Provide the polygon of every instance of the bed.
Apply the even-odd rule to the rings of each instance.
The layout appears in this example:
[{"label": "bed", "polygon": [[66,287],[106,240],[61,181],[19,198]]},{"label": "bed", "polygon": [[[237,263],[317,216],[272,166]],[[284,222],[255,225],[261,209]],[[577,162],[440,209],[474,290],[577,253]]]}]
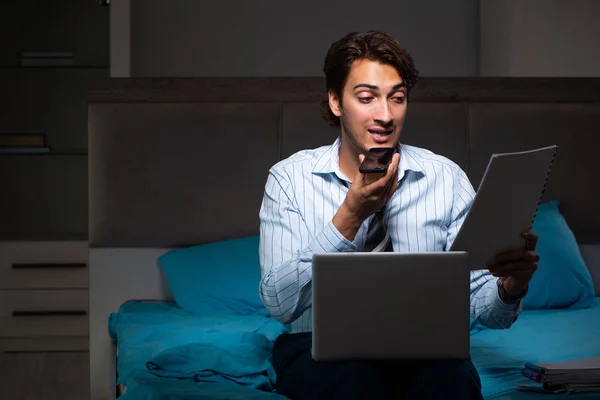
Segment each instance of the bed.
[{"label": "bed", "polygon": [[[269,167],[296,151],[331,143],[338,133],[320,120],[319,103],[324,97],[324,81],[319,78],[115,78],[92,81],[88,93],[89,244],[90,380],[91,400],[226,399],[283,399],[274,392],[276,378],[269,359],[271,343],[288,328],[269,317],[258,300],[258,212]],[[600,188],[596,184],[600,171],[595,149],[600,123],[600,79],[470,78],[423,78],[412,94],[402,141],[440,153],[462,166],[476,189],[491,153],[522,150],[554,144],[560,147],[533,229],[540,231],[540,268],[526,300],[527,307],[510,330],[494,331],[471,324],[471,355],[481,375],[485,399],[573,398],[572,394],[545,395],[515,390],[516,385],[533,383],[520,375],[523,364],[600,356]],[[574,398],[599,398],[600,393],[586,393]]]}]

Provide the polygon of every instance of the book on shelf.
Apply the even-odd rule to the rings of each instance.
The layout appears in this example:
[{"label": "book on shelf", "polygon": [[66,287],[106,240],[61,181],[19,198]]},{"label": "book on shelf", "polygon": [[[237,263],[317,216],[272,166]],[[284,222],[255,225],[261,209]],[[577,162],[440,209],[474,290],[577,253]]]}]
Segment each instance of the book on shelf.
[{"label": "book on shelf", "polygon": [[31,147],[47,147],[46,135],[42,133],[0,133],[0,148]]},{"label": "book on shelf", "polygon": [[74,52],[68,51],[22,51],[20,54],[22,58],[74,58]]},{"label": "book on shelf", "polygon": [[51,148],[47,145],[46,135],[42,133],[0,133],[0,154],[36,154],[51,153]]},{"label": "book on shelf", "polygon": [[569,392],[600,392],[600,357],[593,357],[591,358],[579,359],[567,361],[540,363],[526,363],[520,373],[524,376],[538,385],[520,385],[516,388],[523,391],[533,391],[554,393]]},{"label": "book on shelf", "polygon": [[50,153],[51,149],[48,147],[0,147],[0,154],[43,154]]},{"label": "book on shelf", "polygon": [[62,67],[75,66],[74,52],[39,51],[25,51],[20,53],[20,66],[25,67]]}]

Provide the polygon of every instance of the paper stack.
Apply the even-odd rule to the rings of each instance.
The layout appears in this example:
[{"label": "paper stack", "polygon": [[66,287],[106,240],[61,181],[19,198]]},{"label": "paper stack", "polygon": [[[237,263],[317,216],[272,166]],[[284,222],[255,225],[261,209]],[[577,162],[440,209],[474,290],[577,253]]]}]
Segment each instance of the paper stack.
[{"label": "paper stack", "polygon": [[569,361],[533,364],[527,362],[521,372],[524,376],[542,385],[537,387],[525,386],[518,386],[517,388],[523,390],[530,390],[550,392],[587,392],[600,391],[600,357],[589,358]]}]

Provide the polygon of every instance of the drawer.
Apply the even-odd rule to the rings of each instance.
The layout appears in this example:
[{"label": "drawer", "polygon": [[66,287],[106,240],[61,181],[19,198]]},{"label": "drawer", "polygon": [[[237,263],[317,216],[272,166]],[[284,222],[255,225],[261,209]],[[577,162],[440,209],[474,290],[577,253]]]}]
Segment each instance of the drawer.
[{"label": "drawer", "polygon": [[4,338],[0,338],[0,353],[4,352],[8,353],[17,352],[33,352],[46,351],[50,352],[59,351],[89,351],[89,337],[85,336],[75,336],[73,337],[65,336],[63,337],[48,337]]},{"label": "drawer", "polygon": [[0,290],[0,338],[35,337],[80,336],[87,336],[89,331],[88,322],[88,290]]},{"label": "drawer", "polygon": [[57,313],[77,315],[83,314],[87,314],[88,306],[88,290],[0,290],[0,317],[6,317],[16,315],[43,313]]},{"label": "drawer", "polygon": [[89,336],[89,325],[87,316],[44,315],[43,316],[0,317],[0,338],[29,337],[48,337],[71,336]]},{"label": "drawer", "polygon": [[89,287],[87,266],[88,258],[88,245],[86,241],[66,242],[18,242],[0,242],[0,289],[34,289],[67,288],[85,288]]},{"label": "drawer", "polygon": [[85,352],[41,352],[37,353],[0,353],[0,399],[15,400],[21,399],[68,400],[78,400],[89,399],[89,354]]}]

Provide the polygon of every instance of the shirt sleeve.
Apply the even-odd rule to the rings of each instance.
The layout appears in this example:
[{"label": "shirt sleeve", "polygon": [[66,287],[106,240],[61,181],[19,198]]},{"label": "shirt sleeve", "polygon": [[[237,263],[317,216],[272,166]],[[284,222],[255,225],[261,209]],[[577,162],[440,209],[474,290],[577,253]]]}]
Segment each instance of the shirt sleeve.
[{"label": "shirt sleeve", "polygon": [[[508,304],[502,301],[499,294],[497,280],[488,270],[481,270],[471,271],[470,290],[470,313],[475,322],[490,329],[507,329],[516,321],[522,309],[522,301],[512,304]],[[447,250],[452,245],[475,197],[475,192],[466,174],[458,168],[454,173],[454,196],[451,221],[448,229]]]},{"label": "shirt sleeve", "polygon": [[312,256],[317,253],[356,251],[356,246],[345,238],[330,221],[318,232],[311,234],[307,226],[307,221],[314,217],[310,215],[302,215],[294,200],[292,182],[284,178],[283,175],[271,170],[268,176],[262,203],[259,214],[260,220],[260,236],[259,257],[261,269],[261,277],[259,292],[262,301],[272,317],[283,323],[290,323],[301,316],[303,312],[311,306]]}]

